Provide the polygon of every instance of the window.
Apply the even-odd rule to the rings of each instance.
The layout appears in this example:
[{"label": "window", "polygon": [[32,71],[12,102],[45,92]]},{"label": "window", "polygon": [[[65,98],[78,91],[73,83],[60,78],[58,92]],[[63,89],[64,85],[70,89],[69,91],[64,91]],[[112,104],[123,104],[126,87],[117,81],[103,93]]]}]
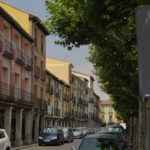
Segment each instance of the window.
[{"label": "window", "polygon": [[11,29],[9,25],[5,22],[4,23],[4,31],[3,31],[6,39],[9,41],[10,41],[11,37]]},{"label": "window", "polygon": [[35,46],[39,45],[38,44],[37,37],[37,29],[35,25],[34,30],[34,32],[35,44],[36,42]]},{"label": "window", "polygon": [[0,131],[0,139],[6,138],[5,137],[5,135],[3,131]]},{"label": "window", "polygon": [[20,88],[20,77],[18,73],[15,73],[15,86],[16,88]]},{"label": "window", "polygon": [[36,99],[37,97],[37,85],[34,85],[34,95]]},{"label": "window", "polygon": [[4,66],[3,71],[3,79],[4,83],[8,83],[9,81],[9,79],[8,68],[5,68]]},{"label": "window", "polygon": [[42,34],[41,35],[41,53],[44,54],[44,46],[45,42],[44,44],[44,38]]},{"label": "window", "polygon": [[41,91],[40,98],[43,99],[43,88],[41,88],[40,93]]},{"label": "window", "polygon": [[35,65],[37,65],[37,57],[35,55],[34,59],[35,61]]},{"label": "window", "polygon": [[24,84],[24,88],[27,92],[29,89],[29,79],[27,78],[25,78]]}]

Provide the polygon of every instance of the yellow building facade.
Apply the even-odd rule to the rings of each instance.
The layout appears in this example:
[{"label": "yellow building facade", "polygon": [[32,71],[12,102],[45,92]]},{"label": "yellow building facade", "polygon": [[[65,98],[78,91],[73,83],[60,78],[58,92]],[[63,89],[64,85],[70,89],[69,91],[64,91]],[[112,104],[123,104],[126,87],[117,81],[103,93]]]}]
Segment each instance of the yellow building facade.
[{"label": "yellow building facade", "polygon": [[100,115],[99,115],[102,122],[103,123],[107,125],[110,124],[114,123],[118,123],[119,120],[117,119],[117,115],[113,107],[113,102],[110,100],[103,100],[105,101],[101,101],[99,105],[100,109],[99,107],[100,111]]}]

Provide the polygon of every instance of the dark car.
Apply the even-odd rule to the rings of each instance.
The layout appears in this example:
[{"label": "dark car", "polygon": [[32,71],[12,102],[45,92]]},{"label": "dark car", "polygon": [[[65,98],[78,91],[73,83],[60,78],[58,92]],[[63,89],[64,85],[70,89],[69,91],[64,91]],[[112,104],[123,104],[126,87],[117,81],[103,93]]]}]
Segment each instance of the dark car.
[{"label": "dark car", "polygon": [[93,134],[95,135],[90,135],[85,137],[81,142],[78,148],[72,147],[72,150],[125,150],[125,148],[123,148],[120,142],[121,141],[117,141],[119,140],[115,138],[114,135],[103,134],[99,135],[100,134]]},{"label": "dark car", "polygon": [[63,128],[62,131],[63,129],[64,137],[64,141],[66,142],[70,142],[68,143],[73,142],[73,133],[72,128]]},{"label": "dark car", "polygon": [[64,135],[62,130],[61,129],[53,128],[46,128],[48,129],[44,129],[41,133],[38,139],[38,142],[39,146],[44,145],[50,145],[55,144],[59,145],[60,144],[64,144]]}]

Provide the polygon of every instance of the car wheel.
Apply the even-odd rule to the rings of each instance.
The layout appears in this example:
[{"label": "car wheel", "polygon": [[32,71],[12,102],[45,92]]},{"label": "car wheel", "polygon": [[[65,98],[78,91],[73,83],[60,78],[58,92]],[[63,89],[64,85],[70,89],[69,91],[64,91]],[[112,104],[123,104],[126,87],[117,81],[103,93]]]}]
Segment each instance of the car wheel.
[{"label": "car wheel", "polygon": [[72,137],[71,143],[75,142],[74,141],[74,139]]},{"label": "car wheel", "polygon": [[64,145],[65,141],[64,143],[64,139],[62,142],[62,145]]},{"label": "car wheel", "polygon": [[37,144],[40,146],[42,146],[42,144],[40,143]]},{"label": "car wheel", "polygon": [[6,150],[10,150],[10,147],[7,147]]}]

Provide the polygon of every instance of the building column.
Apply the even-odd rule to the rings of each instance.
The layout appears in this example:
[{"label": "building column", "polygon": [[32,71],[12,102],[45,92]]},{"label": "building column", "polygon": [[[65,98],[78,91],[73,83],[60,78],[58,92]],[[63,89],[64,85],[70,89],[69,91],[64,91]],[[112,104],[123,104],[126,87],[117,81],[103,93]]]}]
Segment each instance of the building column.
[{"label": "building column", "polygon": [[29,112],[28,110],[25,114],[25,144],[32,144],[32,133],[33,119],[33,112],[31,109]]},{"label": "building column", "polygon": [[40,116],[38,112],[36,115],[35,122],[34,135],[34,142],[37,143],[38,142],[39,130],[39,122],[40,124],[39,120],[39,116]]},{"label": "building column", "polygon": [[23,110],[24,109],[19,109],[21,110],[17,110],[16,113],[16,123],[15,136],[15,145],[17,146],[21,146],[23,142],[22,139],[22,124],[23,116],[22,118]]},{"label": "building column", "polygon": [[8,107],[7,109],[6,107],[5,114],[4,124],[4,128],[5,128],[9,138],[11,138],[11,129],[12,115],[12,107]]}]

